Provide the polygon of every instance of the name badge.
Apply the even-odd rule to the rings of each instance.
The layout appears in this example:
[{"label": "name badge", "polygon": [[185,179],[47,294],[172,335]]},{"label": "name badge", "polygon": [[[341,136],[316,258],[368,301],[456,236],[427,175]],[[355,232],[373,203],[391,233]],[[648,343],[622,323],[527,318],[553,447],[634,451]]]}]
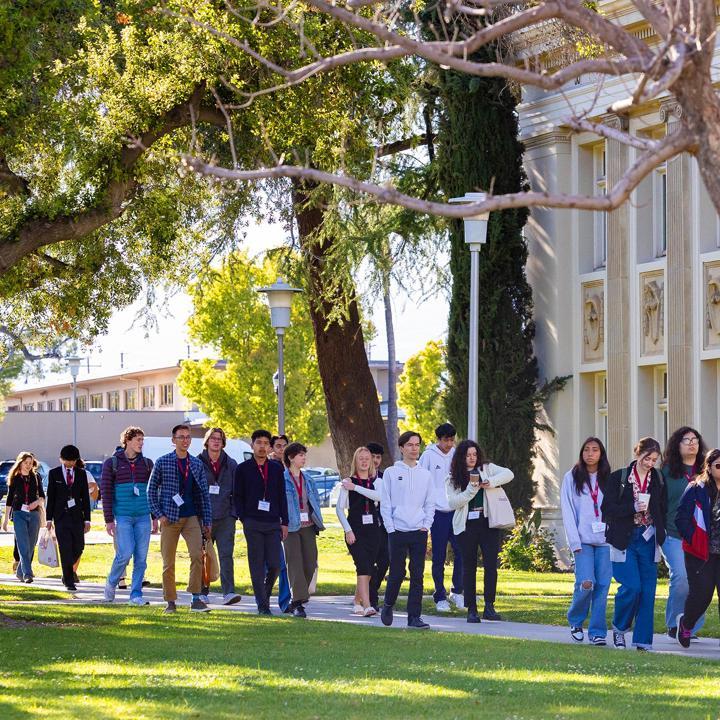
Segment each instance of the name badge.
[{"label": "name badge", "polygon": [[655,533],[655,529],[653,525],[649,526],[648,527],[642,535],[646,542],[651,540],[650,539],[654,536]]},{"label": "name badge", "polygon": [[138,487],[137,486],[133,486],[133,494],[136,496],[140,496],[140,491]]},{"label": "name badge", "polygon": [[468,513],[468,519],[471,520],[475,520],[480,518],[480,510],[470,510]]},{"label": "name badge", "polygon": [[27,504],[23,504],[21,507],[21,510],[25,512],[30,512],[29,506]]},{"label": "name badge", "polygon": [[592,523],[592,529],[593,533],[602,533],[606,531],[606,524],[600,521],[596,521]]},{"label": "name badge", "polygon": [[210,485],[209,488],[209,494],[214,495],[219,495],[220,491],[220,486],[218,485]]},{"label": "name badge", "polygon": [[371,514],[363,514],[362,517],[362,523],[365,525],[373,524],[373,515]]},{"label": "name badge", "polygon": [[183,505],[184,501],[181,495],[179,493],[174,495],[172,499],[176,504],[179,507]]},{"label": "name badge", "polygon": [[259,500],[258,505],[258,509],[265,512],[269,512],[270,510],[270,502],[265,500]]},{"label": "name badge", "polygon": [[74,498],[72,498],[67,501],[67,506],[69,509],[75,507],[76,503],[76,502]]},{"label": "name badge", "polygon": [[300,521],[303,522],[309,522],[309,514],[306,512],[300,512]]}]

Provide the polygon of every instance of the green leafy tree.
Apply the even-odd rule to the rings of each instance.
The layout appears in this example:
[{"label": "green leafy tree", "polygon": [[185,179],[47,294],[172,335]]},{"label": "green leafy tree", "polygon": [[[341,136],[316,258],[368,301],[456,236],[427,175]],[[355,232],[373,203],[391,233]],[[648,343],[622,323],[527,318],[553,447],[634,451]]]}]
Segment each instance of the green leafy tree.
[{"label": "green leafy tree", "polygon": [[398,396],[400,407],[405,411],[406,419],[400,423],[401,430],[418,430],[424,439],[427,443],[433,438],[435,428],[446,419],[445,398],[447,390],[446,346],[440,341],[430,341],[424,348],[406,361],[403,371],[399,379]]},{"label": "green leafy tree", "polygon": [[[278,263],[271,258],[253,262],[245,252],[235,252],[220,268],[209,273],[202,283],[193,288],[194,313],[189,322],[189,331],[193,340],[211,347],[227,364],[219,369],[215,360],[184,361],[178,381],[183,393],[209,415],[212,423],[222,426],[230,435],[247,437],[260,426],[273,431],[277,429],[277,400],[273,390],[273,374],[277,371],[276,336],[270,322],[270,312],[256,288],[272,284],[278,276]],[[318,370],[307,298],[303,292],[295,298],[292,311],[291,326],[285,337],[286,407],[286,431],[294,439],[310,444],[320,443],[328,433],[324,396]]]}]

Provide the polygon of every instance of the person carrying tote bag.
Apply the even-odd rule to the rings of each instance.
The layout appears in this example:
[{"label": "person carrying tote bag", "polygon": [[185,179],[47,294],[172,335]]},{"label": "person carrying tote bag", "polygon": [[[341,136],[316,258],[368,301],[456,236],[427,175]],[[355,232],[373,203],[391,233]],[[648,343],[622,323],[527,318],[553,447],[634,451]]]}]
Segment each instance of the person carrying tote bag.
[{"label": "person carrying tote bag", "polygon": [[[509,500],[505,492],[502,487],[495,487],[489,486],[484,489],[484,514],[488,521],[488,526],[492,529],[504,530],[505,529],[512,529],[515,525],[515,517],[513,509]],[[482,471],[480,471],[481,482],[485,481]]]},{"label": "person carrying tote bag", "polygon": [[487,462],[478,444],[471,440],[464,440],[458,446],[452,461],[450,474],[446,481],[446,490],[449,506],[454,510],[453,531],[458,537],[462,551],[464,603],[468,611],[467,622],[478,624],[481,620],[477,612],[476,583],[479,549],[482,553],[482,559],[484,571],[484,604],[483,619],[497,621],[503,619],[494,609],[497,583],[498,556],[500,547],[500,530],[490,526],[486,511],[488,491],[512,480],[514,476],[511,470]]}]

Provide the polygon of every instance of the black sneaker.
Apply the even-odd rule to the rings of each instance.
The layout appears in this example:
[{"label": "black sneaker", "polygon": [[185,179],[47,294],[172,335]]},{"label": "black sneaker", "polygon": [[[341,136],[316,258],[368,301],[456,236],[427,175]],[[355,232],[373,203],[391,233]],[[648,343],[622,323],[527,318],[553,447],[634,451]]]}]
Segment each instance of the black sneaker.
[{"label": "black sneaker", "polygon": [[468,610],[467,618],[467,622],[475,624],[481,622],[481,619],[476,610]]},{"label": "black sneaker", "polygon": [[210,612],[210,609],[206,603],[199,599],[194,599],[191,604],[190,608],[191,612]]},{"label": "black sneaker", "polygon": [[687,629],[683,623],[684,614],[679,614],[677,617],[677,635],[676,640],[683,648],[689,648],[692,634],[692,629]]},{"label": "black sneaker", "polygon": [[482,615],[482,619],[490,621],[502,621],[502,617],[494,608],[493,604],[486,604]]},{"label": "black sneaker", "polygon": [[307,618],[306,612],[302,604],[298,604],[294,609],[292,613],[293,617],[303,618]]},{"label": "black sneaker", "polygon": [[571,637],[575,642],[582,643],[584,640],[584,632],[582,627],[577,626],[575,627],[571,627],[570,630]]},{"label": "black sneaker", "polygon": [[127,584],[126,579],[122,578],[118,583],[117,588],[123,590],[129,589]]},{"label": "black sneaker", "polygon": [[620,649],[626,649],[626,644],[625,640],[624,633],[613,631],[613,644],[615,648]]},{"label": "black sneaker", "polygon": [[393,622],[393,609],[391,605],[384,604],[381,613],[381,619],[382,623],[386,626],[391,626]]},{"label": "black sneaker", "polygon": [[672,639],[677,639],[677,627],[672,627],[667,629],[667,635]]},{"label": "black sneaker", "polygon": [[79,583],[79,579],[77,573],[75,572],[73,572],[73,582],[75,583]]},{"label": "black sneaker", "polygon": [[431,626],[429,624],[423,621],[421,617],[414,617],[412,618],[408,618],[408,622],[407,624],[408,628],[423,629],[427,629]]},{"label": "black sneaker", "polygon": [[33,577],[31,576],[26,576],[23,581],[26,584],[32,584],[33,582]]},{"label": "black sneaker", "polygon": [[258,614],[263,615],[270,616],[274,613],[272,613],[269,607],[262,607],[258,609]]},{"label": "black sneaker", "polygon": [[591,645],[600,646],[606,646],[607,642],[605,637],[597,636],[595,637],[590,637],[589,641]]},{"label": "black sneaker", "polygon": [[168,601],[163,611],[164,614],[171,614],[176,613],[176,609],[177,610],[175,601]]},{"label": "black sneaker", "polygon": [[74,583],[67,583],[69,584],[65,584],[65,588],[69,591],[71,592],[75,592],[77,589],[77,588]]},{"label": "black sneaker", "polygon": [[148,587],[152,584],[151,583],[149,580],[145,580],[145,578],[142,582],[142,587]]}]

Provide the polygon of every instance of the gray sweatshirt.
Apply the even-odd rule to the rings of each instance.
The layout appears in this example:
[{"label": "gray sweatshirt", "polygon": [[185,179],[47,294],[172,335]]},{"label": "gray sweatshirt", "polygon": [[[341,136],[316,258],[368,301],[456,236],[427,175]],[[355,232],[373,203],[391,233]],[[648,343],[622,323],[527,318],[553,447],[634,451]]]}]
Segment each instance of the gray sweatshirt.
[{"label": "gray sweatshirt", "polygon": [[[561,490],[561,506],[563,522],[568,544],[572,553],[581,549],[581,544],[600,546],[607,545],[604,532],[593,533],[592,524],[597,521],[602,521],[602,517],[596,517],[592,499],[587,484],[583,489],[582,495],[577,495],[571,470],[564,475]],[[598,489],[598,509],[601,505],[603,497],[602,490]],[[596,473],[589,475],[594,488],[596,480]]]},{"label": "gray sweatshirt", "polygon": [[380,510],[387,533],[398,531],[415,531],[423,528],[430,529],[434,518],[435,508],[435,491],[431,475],[427,470],[417,465],[411,468],[402,461],[398,461],[384,472],[382,480]]}]

